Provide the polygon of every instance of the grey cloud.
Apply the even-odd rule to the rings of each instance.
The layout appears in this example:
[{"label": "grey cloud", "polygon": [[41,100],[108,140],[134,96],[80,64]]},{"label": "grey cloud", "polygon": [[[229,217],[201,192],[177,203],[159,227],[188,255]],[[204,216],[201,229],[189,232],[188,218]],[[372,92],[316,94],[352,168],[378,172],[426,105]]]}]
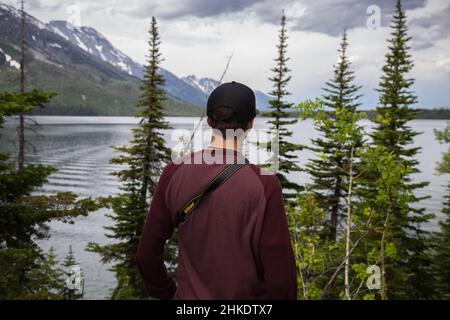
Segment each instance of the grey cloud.
[{"label": "grey cloud", "polygon": [[[338,1],[332,0],[215,0],[183,0],[175,1],[171,0],[157,1],[136,2],[136,6],[126,6],[119,9],[132,16],[144,18],[154,15],[161,19],[170,20],[191,16],[198,17],[217,17],[225,14],[240,13],[244,11],[257,16],[261,21],[278,24],[281,10],[288,8],[294,4],[300,4],[306,8],[305,14],[300,17],[290,17],[287,13],[294,30],[300,30],[324,33],[334,36],[341,34],[343,29],[351,29],[356,27],[365,26],[368,17],[367,9],[371,4],[380,7],[381,13],[381,26],[387,26],[395,9],[395,1],[377,0],[342,0]],[[422,7],[427,0],[407,0],[402,3],[406,10]],[[420,23],[427,23],[425,19]]]},{"label": "grey cloud", "polygon": [[[188,16],[201,17],[212,17],[222,15],[228,13],[233,13],[241,11],[259,2],[264,2],[264,0],[210,0],[206,1],[202,0],[194,0],[172,1],[154,1],[146,2],[128,11],[128,14],[141,18],[145,18],[154,15],[163,19],[175,19]],[[166,10],[167,2],[170,6],[170,10]]]},{"label": "grey cloud", "polygon": [[31,10],[38,9],[53,10],[51,11],[57,10],[63,7],[70,5],[72,3],[59,2],[49,3],[45,3],[45,1],[39,0],[26,0],[25,3],[26,9]]},{"label": "grey cloud", "polygon": [[[334,36],[341,34],[344,29],[350,29],[358,27],[365,27],[369,15],[367,12],[368,7],[372,5],[377,5],[380,9],[381,27],[388,26],[395,9],[395,1],[375,0],[364,1],[358,0],[348,0],[338,1],[327,0],[325,1],[303,1],[307,8],[305,15],[294,22],[294,29],[325,33]],[[426,1],[424,0],[409,0],[404,2],[403,7],[407,10],[422,7]]]},{"label": "grey cloud", "polygon": [[[414,48],[419,49],[426,48],[434,44],[437,40],[450,37],[450,3],[445,9],[440,12],[431,15],[426,17],[412,19],[411,22],[412,25],[418,27],[418,31],[413,33],[414,41]],[[430,32],[420,32],[424,29],[433,30]]]},{"label": "grey cloud", "polygon": [[[381,27],[389,26],[390,22],[395,11],[395,1],[377,0],[342,0],[338,1],[330,0],[322,0],[320,1],[308,0],[299,1],[306,9],[305,13],[300,17],[287,17],[290,21],[291,25],[294,30],[324,33],[333,36],[337,36],[342,34],[343,30],[366,26],[369,15],[367,12],[368,7],[372,5],[377,5],[380,9]],[[408,18],[408,22],[410,26],[410,34],[413,35],[413,47],[416,49],[426,48],[433,45],[439,39],[448,38],[450,34],[450,3],[445,9],[421,18]],[[279,0],[279,2],[270,1],[264,6],[260,6],[254,9],[257,15],[261,20],[275,24],[279,23],[279,10],[280,6],[288,7],[293,1]],[[427,4],[427,0],[410,0],[402,2],[405,10],[410,10],[422,8]]]},{"label": "grey cloud", "polygon": [[[388,26],[395,8],[395,0],[259,0],[130,0],[126,3],[120,0],[99,0],[94,2],[87,0],[79,0],[74,3],[82,3],[88,5],[91,12],[102,11],[108,9],[108,13],[113,14],[119,13],[138,18],[147,18],[154,15],[159,19],[168,20],[174,20],[189,17],[219,17],[223,15],[235,15],[241,18],[248,14],[255,16],[261,21],[275,24],[279,23],[281,9],[287,9],[287,14],[291,29],[324,33],[332,36],[336,36],[342,33],[343,29],[349,29],[366,26],[366,22],[368,17],[367,8],[371,5],[379,6],[381,11],[381,26]],[[414,35],[415,40],[414,45],[418,48],[428,46],[437,39],[450,36],[450,5],[446,10],[427,17],[411,20],[409,25],[417,26],[419,30],[433,27],[433,34],[418,33]],[[26,0],[30,7],[54,11],[63,10],[62,6],[68,6],[70,2],[54,0]],[[407,11],[425,6],[426,0],[403,0],[403,6]],[[289,7],[298,4],[306,8],[305,14],[289,17]]]}]

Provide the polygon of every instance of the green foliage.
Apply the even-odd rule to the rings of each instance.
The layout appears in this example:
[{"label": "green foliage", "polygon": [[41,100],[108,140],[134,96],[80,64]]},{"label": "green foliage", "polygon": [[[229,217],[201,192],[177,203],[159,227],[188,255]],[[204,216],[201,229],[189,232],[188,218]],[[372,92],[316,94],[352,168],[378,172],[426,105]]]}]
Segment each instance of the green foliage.
[{"label": "green foliage", "polygon": [[23,93],[7,92],[0,93],[0,99],[1,103],[6,107],[3,108],[4,115],[8,115],[5,113],[13,114],[24,113],[32,111],[36,107],[43,107],[50,102],[53,97],[57,96],[57,94],[52,92],[41,92],[37,90],[32,91]]},{"label": "green foliage", "polygon": [[[440,230],[434,234],[434,244],[433,259],[435,280],[436,297],[442,299],[450,299],[450,217],[450,182],[447,187],[447,193],[442,211],[443,215],[443,220],[439,222]],[[443,159],[439,164],[437,169],[440,174],[450,174],[450,149],[443,155]],[[435,131],[437,140],[448,145],[450,142],[450,123],[443,131]]]},{"label": "green foliage", "polygon": [[[379,105],[376,109],[377,114],[374,121],[377,125],[372,137],[377,145],[388,147],[397,156],[403,158],[410,158],[417,153],[418,148],[406,148],[413,142],[413,138],[419,133],[413,131],[406,123],[415,118],[415,111],[409,108],[418,101],[416,97],[411,91],[411,88],[414,83],[414,79],[407,78],[407,74],[411,71],[413,64],[411,56],[408,52],[410,48],[409,43],[411,38],[407,33],[406,16],[401,6],[401,2],[397,1],[396,12],[393,18],[391,38],[388,40],[389,44],[385,64],[382,70],[383,72],[378,90],[380,94],[379,101]],[[411,165],[416,165],[415,161],[409,159]]]},{"label": "green foliage", "polygon": [[[413,192],[428,185],[428,182],[412,183],[412,175],[418,172],[416,154],[420,151],[420,147],[413,147],[414,137],[418,135],[407,123],[415,118],[416,113],[411,107],[417,100],[411,89],[415,79],[408,78],[408,74],[414,66],[409,51],[411,38],[408,34],[405,14],[402,8],[400,0],[396,4],[396,12],[393,17],[391,39],[388,40],[389,44],[382,76],[379,86],[379,105],[376,109],[375,128],[371,136],[376,146],[393,157],[407,169],[397,188],[410,194],[407,204],[403,203],[402,197],[391,199],[390,207],[392,220],[396,226],[394,233],[399,254],[402,258],[397,265],[392,267],[392,272],[397,275],[396,280],[399,285],[406,278],[410,280],[386,295],[393,298],[409,297],[420,298],[430,297],[432,290],[429,275],[430,258],[427,254],[429,235],[421,226],[433,217],[416,203],[428,197],[416,197]],[[373,190],[362,194],[365,199],[372,199],[381,196],[373,182],[381,180],[385,171],[378,171],[376,169],[367,171],[367,184],[366,191]]]},{"label": "green foliage", "polygon": [[[408,248],[408,239],[405,233],[405,221],[409,213],[409,204],[415,197],[405,181],[412,171],[411,167],[407,166],[385,147],[368,147],[361,155],[360,169],[364,172],[371,172],[370,177],[363,175],[361,179],[362,188],[358,191],[363,200],[359,204],[359,210],[372,212],[371,225],[372,231],[363,239],[362,244],[357,250],[356,259],[369,265],[377,265],[381,267],[382,273],[382,290],[374,295],[383,299],[392,298],[407,298],[411,292],[411,279],[414,275],[411,269],[412,260]],[[370,186],[370,190],[364,187]]]},{"label": "green foliage", "polygon": [[0,248],[0,299],[5,300],[62,300],[64,285],[63,272],[59,267],[53,248],[46,254],[41,254],[34,248],[12,249],[14,248]]},{"label": "green foliage", "polygon": [[297,270],[297,279],[299,291],[299,299],[305,300],[316,299],[320,298],[324,282],[328,279],[329,275],[327,274],[330,263],[329,259],[332,257],[332,253],[336,248],[335,244],[327,239],[327,231],[326,224],[327,214],[320,206],[314,193],[306,192],[303,194],[298,195],[293,206],[286,207],[293,249],[296,260]]},{"label": "green foliage", "polygon": [[310,159],[304,170],[312,177],[313,183],[310,188],[317,194],[321,206],[329,214],[330,239],[336,240],[338,226],[345,215],[345,199],[347,195],[348,183],[347,173],[350,160],[355,163],[355,156],[363,142],[362,129],[356,124],[365,115],[355,111],[359,105],[358,100],[360,87],[353,84],[354,74],[350,68],[351,64],[347,56],[347,49],[348,45],[346,32],[344,32],[339,51],[340,55],[338,64],[334,68],[334,78],[326,83],[325,92],[323,99],[309,100],[300,104],[296,108],[303,119],[311,117],[317,130],[320,134],[318,138],[312,139],[312,146],[307,148],[318,156],[314,159]]},{"label": "green foliage", "polygon": [[[9,159],[9,155],[0,152],[0,298],[11,299],[62,299],[64,283],[53,249],[47,254],[42,253],[36,241],[49,238],[48,222],[56,220],[72,224],[76,217],[87,214],[98,209],[104,205],[105,199],[77,199],[76,195],[69,193],[64,193],[48,196],[34,194],[38,188],[42,187],[50,174],[55,172],[54,168],[41,165],[30,164],[21,169],[16,169]],[[45,105],[54,94],[50,93],[43,93],[35,90],[21,94],[4,92],[0,96],[0,127],[3,122],[3,117],[30,111],[33,107]]]},{"label": "green foliage", "polygon": [[[285,97],[290,94],[286,89],[287,85],[291,78],[288,74],[290,71],[286,65],[289,59],[286,55],[287,47],[287,42],[286,17],[283,11],[281,18],[281,29],[279,34],[278,55],[275,60],[276,66],[271,71],[275,74],[269,79],[273,84],[273,90],[269,93],[272,98],[269,102],[271,110],[263,115],[273,118],[267,122],[271,125],[270,130],[278,135],[279,141],[279,149],[278,161],[279,167],[277,175],[285,192],[285,198],[290,198],[295,197],[295,194],[303,189],[296,183],[289,180],[286,175],[292,172],[300,171],[300,167],[296,163],[296,157],[293,153],[303,148],[301,146],[288,141],[292,135],[292,131],[288,129],[288,126],[297,123],[298,119],[287,120],[293,105],[284,101]],[[273,147],[271,142],[264,145],[270,149]],[[293,189],[293,193],[287,191]]]},{"label": "green foliage", "polygon": [[[444,153],[442,161],[438,164],[437,171],[441,174],[450,173],[450,146],[446,153]],[[435,130],[436,139],[441,143],[444,144],[449,144],[450,142],[450,122],[445,129],[443,131]]]},{"label": "green foliage", "polygon": [[433,262],[435,281],[435,297],[439,299],[450,299],[450,268],[449,270],[450,262],[450,183],[447,187],[447,194],[442,211],[444,216],[442,221],[439,221],[440,230],[434,234],[433,240],[434,240]]},{"label": "green foliage", "polygon": [[[444,108],[424,109],[418,108],[413,111],[416,113],[415,119],[438,119],[442,120],[442,119],[446,120],[450,119],[450,109],[448,108]],[[371,120],[375,119],[377,115],[375,111],[376,110],[368,110],[364,112],[367,114],[367,118]]]},{"label": "green foliage", "polygon": [[142,93],[138,105],[140,121],[138,128],[133,130],[133,139],[130,146],[114,148],[121,154],[110,162],[126,167],[120,171],[114,173],[122,183],[121,189],[122,194],[112,200],[113,213],[108,215],[115,224],[104,229],[109,231],[107,237],[117,240],[115,243],[103,246],[92,243],[88,245],[88,250],[99,253],[103,263],[114,263],[112,269],[115,273],[118,283],[112,294],[112,299],[146,298],[146,293],[135,263],[135,256],[145,221],[149,210],[151,197],[156,189],[157,179],[161,174],[163,165],[170,160],[170,151],[165,145],[162,130],[170,128],[163,118],[163,103],[165,99],[165,92],[161,89],[164,83],[164,78],[159,72],[159,67],[162,60],[160,50],[160,38],[155,18],[152,18],[150,30],[150,53],[145,76],[141,88]]}]

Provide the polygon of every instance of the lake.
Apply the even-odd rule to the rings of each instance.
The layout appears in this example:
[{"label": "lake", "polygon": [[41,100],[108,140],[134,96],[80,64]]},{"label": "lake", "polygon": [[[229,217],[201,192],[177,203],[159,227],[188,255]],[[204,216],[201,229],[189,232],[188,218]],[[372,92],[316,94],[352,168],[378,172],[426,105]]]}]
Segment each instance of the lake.
[{"label": "lake", "polygon": [[[32,117],[38,124],[28,120],[27,141],[29,142],[27,160],[53,166],[59,171],[49,177],[48,183],[39,192],[47,194],[70,191],[82,197],[92,197],[118,194],[118,181],[109,174],[119,168],[108,163],[115,154],[111,146],[119,146],[126,145],[132,136],[131,130],[136,127],[137,119],[130,117]],[[83,270],[85,277],[85,299],[102,299],[108,296],[115,283],[114,276],[105,265],[101,264],[98,254],[85,252],[85,247],[90,241],[104,244],[112,241],[106,237],[103,227],[112,223],[106,216],[107,209],[77,219],[75,224],[51,223],[51,238],[40,243],[44,250],[54,247],[59,258],[64,258],[71,244],[75,252],[77,260]],[[446,120],[417,120],[410,123],[414,130],[424,133],[416,137],[415,144],[423,148],[418,157],[421,173],[414,176],[417,181],[428,180],[431,184],[417,195],[430,195],[431,199],[423,201],[423,205],[431,212],[439,214],[449,176],[445,175],[439,176],[435,174],[436,162],[440,160],[447,147],[435,141],[433,129],[445,129]],[[317,135],[311,119],[292,126],[294,143],[309,144],[310,139]],[[16,147],[15,140],[16,119],[8,119],[4,128],[0,130],[0,150],[14,151]],[[197,118],[169,117],[165,119],[176,129],[193,130]],[[309,182],[308,176],[302,173],[291,176],[302,185]],[[267,129],[267,119],[257,118],[255,122],[255,129]],[[307,150],[298,153],[300,166],[312,156]],[[170,147],[174,147],[178,141],[172,141],[173,130],[169,130],[164,133]],[[208,130],[204,124],[205,139],[199,143],[207,146]],[[425,227],[431,229],[436,229],[436,220]],[[371,124],[368,120],[362,123],[370,131]]]}]

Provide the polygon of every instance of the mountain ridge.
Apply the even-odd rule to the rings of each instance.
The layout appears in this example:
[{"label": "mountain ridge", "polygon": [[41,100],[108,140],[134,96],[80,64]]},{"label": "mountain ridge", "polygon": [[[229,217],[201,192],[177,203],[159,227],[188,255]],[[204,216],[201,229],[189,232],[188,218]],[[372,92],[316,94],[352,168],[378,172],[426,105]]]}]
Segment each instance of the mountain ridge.
[{"label": "mountain ridge", "polygon": [[[50,25],[44,23],[30,15],[26,14],[25,36],[26,86],[48,91],[53,91],[59,94],[44,110],[36,110],[36,114],[65,115],[135,115],[137,111],[136,103],[140,95],[141,80],[106,62],[75,45]],[[18,90],[19,79],[18,64],[20,53],[20,12],[15,8],[0,2],[0,91]],[[168,99],[165,104],[165,115],[201,115],[205,107],[184,101],[168,93]]]},{"label": "mountain ridge", "polygon": [[[36,111],[39,113],[44,112],[67,114],[76,113],[106,115],[116,115],[131,114],[136,112],[135,102],[139,95],[140,80],[144,74],[144,67],[119,50],[104,36],[94,28],[85,26],[75,26],[66,21],[56,20],[45,23],[26,13],[26,31],[25,35],[26,51],[27,83],[32,86],[61,93],[48,109]],[[194,75],[181,78],[161,67],[160,71],[166,80],[164,88],[168,95],[168,115],[200,115],[210,93],[219,85],[219,81],[209,78],[198,78]],[[0,42],[0,89],[7,90],[18,89],[10,83],[16,83],[19,56],[20,10],[0,2]],[[264,112],[267,108],[269,97],[260,91],[255,91],[258,108]],[[69,85],[63,86],[66,81],[78,82],[73,93]],[[92,78],[83,85],[83,78]],[[100,103],[101,107],[95,106],[95,102]],[[78,73],[78,77],[70,73]],[[96,89],[104,92],[95,92]]]},{"label": "mountain ridge", "polygon": [[[109,40],[99,32],[93,28],[84,26],[78,27],[65,21],[57,20],[53,20],[47,24],[56,32],[63,36],[69,41],[78,46],[83,50],[112,65],[132,76],[142,79],[144,75],[144,66],[136,62],[111,44]],[[161,67],[160,70],[166,81],[164,88],[166,92],[183,101],[201,105],[206,105],[207,96],[196,88],[190,86],[184,82],[171,72]]]},{"label": "mountain ridge", "polygon": [[[210,78],[204,77],[206,78],[198,78],[194,75],[190,75],[188,76],[180,78],[190,85],[199,89],[208,96],[212,93],[212,91],[221,83],[218,81]],[[269,111],[269,103],[270,97],[264,93],[258,90],[254,90],[256,98],[256,104],[258,109],[262,111]]]}]

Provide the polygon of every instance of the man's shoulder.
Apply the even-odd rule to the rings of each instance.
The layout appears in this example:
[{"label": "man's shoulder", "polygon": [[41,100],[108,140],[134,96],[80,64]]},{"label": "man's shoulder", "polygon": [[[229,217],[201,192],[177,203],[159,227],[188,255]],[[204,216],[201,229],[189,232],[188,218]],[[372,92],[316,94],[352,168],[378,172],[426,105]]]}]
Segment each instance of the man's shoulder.
[{"label": "man's shoulder", "polygon": [[159,184],[163,184],[167,186],[175,173],[181,166],[181,165],[173,161],[172,161],[165,165],[165,166],[162,171],[159,181]]},{"label": "man's shoulder", "polygon": [[[272,191],[281,190],[281,185],[278,177],[275,172],[257,165],[247,161],[247,167],[252,171],[255,178],[259,181],[266,191],[266,193]],[[202,150],[197,152],[191,153],[178,158],[168,163],[164,169],[163,174],[165,178],[170,180],[177,170],[182,167],[186,167],[188,168],[196,164],[205,165],[209,165],[203,161],[198,162],[203,155]],[[222,164],[227,164],[225,163],[219,162]]]},{"label": "man's shoulder", "polygon": [[267,169],[266,169],[254,164],[250,164],[250,166],[261,183],[264,187],[265,190],[268,191],[281,190],[281,185],[279,179],[276,174],[276,173]]}]

